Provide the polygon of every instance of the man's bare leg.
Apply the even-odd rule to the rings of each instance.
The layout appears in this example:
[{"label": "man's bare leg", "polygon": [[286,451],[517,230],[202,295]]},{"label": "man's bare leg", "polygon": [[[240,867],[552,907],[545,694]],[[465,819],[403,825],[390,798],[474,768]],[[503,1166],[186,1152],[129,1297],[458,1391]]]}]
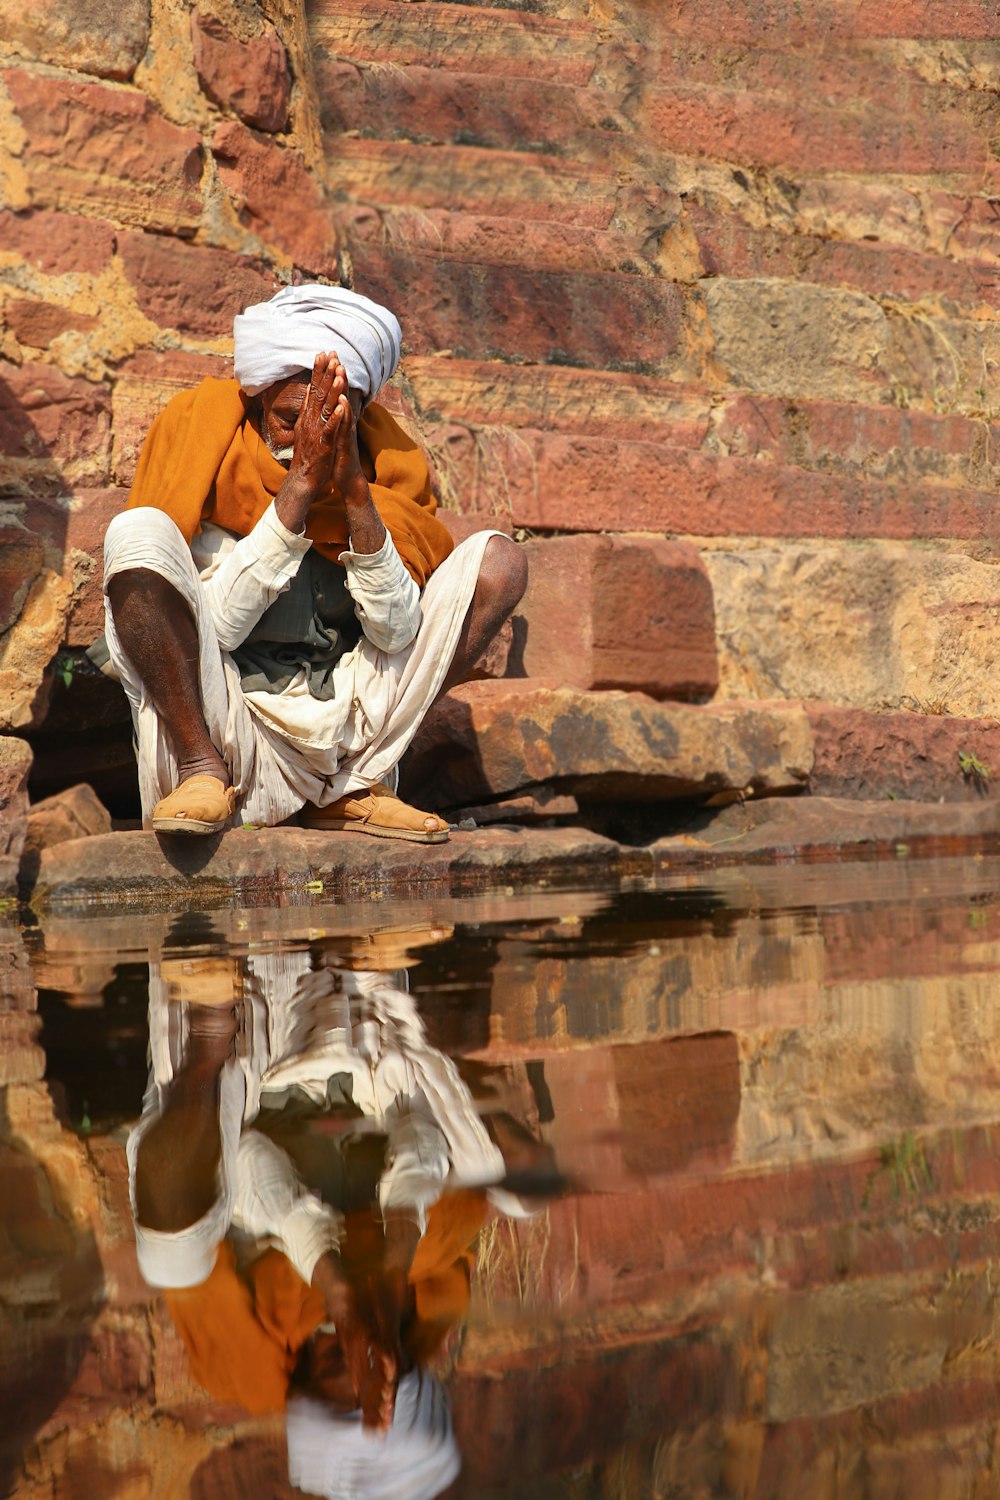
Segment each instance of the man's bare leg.
[{"label": "man's bare leg", "polygon": [[209,735],[202,707],[199,683],[199,650],[196,623],[182,596],[162,576],[146,568],[122,571],[109,580],[108,591],[115,628],[122,646],[149,693],[166,730],[179,763],[179,782],[198,774],[213,776],[226,787],[232,783],[227,765]]},{"label": "man's bare leg", "polygon": [[528,569],[525,553],[513,540],[506,537],[495,536],[490,539],[485,548],[478,582],[465,619],[453,661],[441,689],[441,694],[464,681],[522,598],[527,584]]}]

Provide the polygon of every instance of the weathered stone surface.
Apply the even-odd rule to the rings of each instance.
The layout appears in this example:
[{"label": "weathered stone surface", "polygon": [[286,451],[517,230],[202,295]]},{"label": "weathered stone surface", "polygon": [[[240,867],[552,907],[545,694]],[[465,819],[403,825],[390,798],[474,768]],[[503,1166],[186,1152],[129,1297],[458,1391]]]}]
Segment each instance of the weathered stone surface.
[{"label": "weathered stone surface", "polygon": [[114,228],[109,222],[73,214],[37,210],[18,214],[7,211],[0,213],[0,256],[15,255],[28,267],[48,275],[97,275],[107,266],[114,252]]},{"label": "weathered stone surface", "polygon": [[27,138],[23,159],[33,206],[86,213],[160,229],[193,229],[201,216],[201,139],[196,131],[169,123],[146,96],[138,91],[9,69],[2,76]]},{"label": "weathered stone surface", "polygon": [[994,774],[1000,775],[1000,724],[989,720],[953,718],[945,715],[913,713],[875,714],[852,708],[806,705],[814,736],[814,763],[810,778],[810,791],[818,795],[867,799],[904,798],[927,801],[982,801],[984,796],[997,796]]},{"label": "weathered stone surface", "polygon": [[238,889],[248,900],[273,899],[282,891],[299,891],[318,879],[330,893],[344,899],[483,889],[558,879],[611,880],[631,857],[611,840],[581,829],[511,830],[453,833],[449,844],[422,847],[284,827],[257,832],[235,829],[211,844],[163,840],[148,832],[117,833],[59,845],[43,852],[32,902],[40,908],[80,899],[188,906],[194,900],[210,901]]},{"label": "weathered stone surface", "polygon": [[107,810],[89,785],[81,783],[34,804],[29,808],[24,850],[25,856],[38,856],[43,849],[71,840],[111,833],[111,818]]},{"label": "weathered stone surface", "polygon": [[667,799],[704,796],[723,791],[802,789],[812,764],[812,739],[804,712],[797,706],[730,704],[704,708],[675,704],[660,704],[640,694],[586,691],[530,681],[473,682],[454,689],[432,709],[412,746],[403,776],[407,792],[418,805],[459,806],[506,795],[550,781],[584,801]]},{"label": "weathered stone surface", "polygon": [[[337,279],[338,240],[332,216],[325,204],[321,187],[298,152],[256,135],[241,124],[232,121],[218,127],[212,138],[212,151],[217,161],[220,178],[243,225],[304,269]],[[288,213],[288,204],[295,204],[295,213]]]},{"label": "weathered stone surface", "polygon": [[44,716],[51,684],[50,666],[64,638],[72,593],[71,581],[45,566],[37,575],[26,597],[17,620],[0,639],[0,733],[24,730],[37,726]]},{"label": "weathered stone surface", "polygon": [[0,635],[9,630],[19,617],[31,588],[42,569],[44,560],[44,547],[39,537],[20,527],[5,527],[0,532]]},{"label": "weathered stone surface", "polygon": [[[888,319],[877,301],[857,294],[768,279],[729,281],[719,279],[706,284],[705,299],[717,357],[725,367],[733,384],[775,394],[796,394],[836,400],[850,400],[878,380],[879,361],[888,348],[891,336]],[[875,399],[878,387],[875,383],[869,399]]]},{"label": "weathered stone surface", "polygon": [[150,0],[122,0],[111,8],[105,0],[42,0],[28,8],[12,0],[0,0],[0,26],[5,42],[19,55],[49,64],[118,79],[130,78],[146,49],[150,30]]},{"label": "weathered stone surface", "polygon": [[0,894],[9,895],[16,883],[17,871],[26,832],[28,808],[27,780],[32,760],[31,750],[25,741],[0,733]]},{"label": "weathered stone surface", "polygon": [[[643,276],[619,276],[581,271],[534,270],[500,264],[450,263],[439,254],[369,247],[355,267],[358,289],[377,300],[397,306],[410,331],[409,340],[415,353],[425,354],[444,346],[467,358],[502,358],[652,372],[669,369],[682,337],[684,294],[674,284]],[[449,298],[441,298],[442,283],[449,286]],[[600,319],[593,316],[594,307],[602,308]]]},{"label": "weathered stone surface", "polygon": [[70,495],[61,497],[53,504],[31,506],[32,523],[59,548],[62,560],[61,573],[71,589],[63,645],[86,650],[104,631],[103,550],[105,532],[112,519],[126,506],[127,490],[112,487],[99,489],[79,488]]},{"label": "weathered stone surface", "polygon": [[878,547],[844,548],[806,545],[704,554],[714,591],[720,653],[720,691],[727,695],[798,698],[869,709],[900,708],[973,717],[1000,714],[1000,634],[1000,601],[995,568],[964,556],[884,545]]},{"label": "weathered stone surface", "polygon": [[514,620],[515,657],[520,644],[520,657],[506,675],[544,678],[587,689],[623,688],[641,691],[657,698],[703,699],[711,696],[719,684],[712,588],[697,550],[689,544],[640,537],[583,536],[527,541],[528,587]]},{"label": "weathered stone surface", "polygon": [[16,366],[4,360],[0,367],[0,484],[13,493],[57,492],[66,488],[68,479],[100,484],[106,480],[110,447],[110,402],[107,387],[96,382],[69,378],[52,365],[31,362]]},{"label": "weathered stone surface", "polygon": [[54,340],[67,331],[85,332],[96,327],[99,321],[94,315],[77,313],[53,303],[26,298],[19,298],[9,301],[5,309],[6,321],[21,345],[39,349],[47,348]]},{"label": "weathered stone surface", "polygon": [[126,275],[135,289],[140,309],[155,323],[197,336],[231,335],[233,317],[251,303],[267,300],[278,288],[277,279],[259,264],[225,250],[193,246],[159,235],[125,232],[118,236],[118,247]]},{"label": "weathered stone surface", "polygon": [[116,380],[112,397],[113,438],[112,455],[112,473],[117,484],[127,486],[131,484],[141,448],[152,422],[174,394],[196,386],[204,377],[226,378],[232,375],[232,361],[217,355],[203,355],[179,351],[156,352],[149,350],[136,354],[123,365]]},{"label": "weathered stone surface", "polygon": [[196,9],[190,16],[195,65],[202,88],[213,102],[224,108],[231,108],[246,125],[270,132],[282,131],[287,124],[291,82],[287,54],[273,27],[268,23],[260,34],[245,42],[241,41],[217,18]]}]

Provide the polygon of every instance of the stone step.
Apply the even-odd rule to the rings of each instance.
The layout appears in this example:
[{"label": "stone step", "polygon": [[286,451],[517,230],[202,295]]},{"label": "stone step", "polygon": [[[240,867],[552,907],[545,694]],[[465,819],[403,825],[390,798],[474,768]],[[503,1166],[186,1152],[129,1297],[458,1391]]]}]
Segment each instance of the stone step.
[{"label": "stone step", "polygon": [[[839,541],[871,539],[889,543],[908,540],[971,543],[1000,550],[1000,523],[992,490],[964,485],[874,479],[857,473],[812,472],[798,466],[700,450],[696,399],[693,420],[652,439],[619,439],[614,427],[598,435],[497,425],[464,433],[453,424],[426,424],[421,433],[438,466],[450,507],[478,513],[507,513],[512,525],[532,531],[646,531],[700,538],[812,538]],[[813,691],[791,691],[790,696],[825,697],[818,683]],[[548,370],[536,372],[541,400]]]},{"label": "stone step", "polygon": [[421,355],[446,348],[466,357],[485,357],[668,373],[680,353],[685,312],[685,293],[671,282],[647,276],[573,270],[568,271],[451,260],[441,254],[370,246],[355,268],[356,289],[395,308],[406,331],[407,349]]},{"label": "stone step", "polygon": [[454,689],[431,710],[413,743],[405,769],[406,795],[418,805],[453,807],[504,796],[541,783],[552,782],[584,802],[705,797],[723,791],[792,791],[804,788],[812,765],[812,738],[806,714],[799,705],[725,704],[703,707],[655,701],[639,693],[593,692],[526,679],[472,682]]},{"label": "stone step", "polygon": [[584,22],[538,14],[530,10],[443,3],[427,0],[417,9],[393,0],[314,0],[310,6],[309,25],[311,44],[322,60],[330,56],[363,61],[380,61],[398,68],[414,65],[445,71],[480,72],[490,77],[525,78],[583,86],[591,79],[601,44],[601,32]]},{"label": "stone step", "polygon": [[409,205],[422,209],[449,209],[459,202],[467,212],[514,217],[523,220],[548,220],[583,227],[607,229],[615,213],[619,190],[615,175],[605,168],[577,165],[560,158],[510,150],[498,151],[469,146],[440,146],[431,151],[414,143],[377,141],[337,135],[331,139],[326,174],[329,189],[345,199],[382,206]]},{"label": "stone step", "polygon": [[322,121],[330,146],[341,133],[351,131],[381,139],[414,140],[426,145],[452,144],[595,157],[615,148],[626,123],[616,110],[614,99],[598,88],[588,88],[574,78],[556,81],[546,76],[511,77],[505,70],[478,72],[412,64],[404,68],[397,62],[361,62],[339,58],[322,60],[316,70]]},{"label": "stone step", "polygon": [[608,441],[658,439],[667,448],[700,448],[715,458],[752,459],[758,467],[768,464],[860,481],[939,485],[982,493],[1000,483],[1000,423],[954,413],[942,414],[894,406],[720,392],[711,386],[610,371],[597,372],[575,367],[522,368],[497,362],[414,356],[404,364],[406,386],[413,398],[415,414],[429,422],[455,421],[479,428],[527,429],[549,433],[607,434]]},{"label": "stone step", "polygon": [[450,260],[523,266],[529,268],[653,275],[653,265],[645,254],[646,238],[644,234],[537,220],[524,222],[516,218],[432,208],[363,205],[354,211],[337,212],[356,264],[363,265],[372,246],[438,254]]},{"label": "stone step", "polygon": [[530,437],[539,431],[588,435],[606,431],[609,441],[657,438],[672,447],[700,447],[709,435],[714,392],[707,386],[689,385],[649,376],[565,366],[519,366],[500,362],[412,356],[405,361],[405,384],[413,398],[415,413],[424,424],[452,420],[477,428],[528,429]]}]

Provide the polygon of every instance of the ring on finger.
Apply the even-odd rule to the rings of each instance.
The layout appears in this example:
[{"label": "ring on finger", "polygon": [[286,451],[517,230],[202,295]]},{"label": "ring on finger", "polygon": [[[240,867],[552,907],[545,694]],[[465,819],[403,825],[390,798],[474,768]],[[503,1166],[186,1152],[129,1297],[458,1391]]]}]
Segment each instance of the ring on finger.
[{"label": "ring on finger", "polygon": [[324,405],[321,409],[320,415],[322,422],[325,423],[329,421],[333,414],[333,413],[327,410]]}]

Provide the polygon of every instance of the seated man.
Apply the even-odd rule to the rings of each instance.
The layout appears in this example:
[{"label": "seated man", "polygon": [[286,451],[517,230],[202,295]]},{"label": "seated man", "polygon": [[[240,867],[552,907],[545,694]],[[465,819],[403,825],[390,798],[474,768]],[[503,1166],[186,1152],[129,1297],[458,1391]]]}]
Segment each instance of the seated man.
[{"label": "seated man", "polygon": [[426,461],[411,439],[373,398],[397,368],[402,333],[392,313],[349,290],[315,284],[288,288],[234,319],[234,380],[208,380],[174,398],[154,423],[144,446],[126,510],[109,526],[104,547],[107,650],[133,707],[144,823],[161,832],[211,834],[235,822],[272,826],[301,811],[303,825],[426,842],[447,840],[447,823],[394,797],[396,767],[434,699],[465,676],[524,593],[525,557],[510,538],[491,530],[475,534],[456,548],[436,514]]}]

